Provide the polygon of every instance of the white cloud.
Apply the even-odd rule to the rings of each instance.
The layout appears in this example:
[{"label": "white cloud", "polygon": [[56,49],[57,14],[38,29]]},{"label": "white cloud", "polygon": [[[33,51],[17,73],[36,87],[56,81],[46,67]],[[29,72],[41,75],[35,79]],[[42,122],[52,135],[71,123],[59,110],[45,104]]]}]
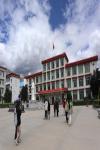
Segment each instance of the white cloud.
[{"label": "white cloud", "polygon": [[[48,2],[47,0],[39,4],[39,0],[21,0],[20,3],[19,7],[13,10],[13,6],[9,2],[7,8],[2,4],[2,8],[8,9],[11,15],[12,20],[12,24],[9,29],[9,36],[10,34],[9,41],[5,44],[1,44],[0,42],[0,64],[6,66],[10,69],[25,73],[34,71],[41,70],[41,66],[40,64],[43,59],[46,58],[50,57],[59,53],[65,52],[68,56],[70,61],[74,61],[79,59],[88,57],[92,56],[96,54],[100,55],[100,30],[99,25],[100,21],[99,17],[100,5],[96,6],[97,8],[93,15],[91,15],[89,19],[88,13],[93,4],[93,0],[91,4],[90,2],[91,0],[86,1],[82,0],[83,1],[76,0],[75,6],[74,3],[72,3],[72,6],[68,10],[64,12],[64,15],[68,17],[71,11],[74,13],[71,21],[67,22],[65,25],[61,25],[60,27],[53,31],[52,32],[51,26],[49,22],[50,12],[51,7]],[[25,14],[27,14],[27,12],[31,12],[35,15],[34,16],[29,18],[27,22],[24,19]],[[52,47],[54,41],[55,46],[55,50],[53,52]],[[11,6],[12,14],[9,9]],[[2,17],[3,15],[1,12],[0,16]],[[66,44],[70,41],[70,45]],[[24,10],[21,6],[20,5],[24,6]],[[86,45],[88,45],[88,46],[85,50]],[[74,6],[76,7],[74,9],[73,6]],[[88,16],[87,18],[84,17]],[[70,16],[69,19],[70,21]]]}]

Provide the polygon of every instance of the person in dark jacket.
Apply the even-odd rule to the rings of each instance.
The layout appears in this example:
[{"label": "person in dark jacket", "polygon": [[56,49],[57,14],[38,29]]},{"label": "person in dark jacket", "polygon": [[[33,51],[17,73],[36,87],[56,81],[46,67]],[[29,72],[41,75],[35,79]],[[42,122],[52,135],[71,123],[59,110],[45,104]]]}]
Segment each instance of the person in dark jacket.
[{"label": "person in dark jacket", "polygon": [[50,121],[50,102],[48,100],[48,118]]},{"label": "person in dark jacket", "polygon": [[20,128],[21,122],[21,113],[22,111],[21,106],[21,102],[22,101],[18,100],[17,99],[15,107],[16,115],[16,128],[15,135],[16,145],[21,142],[21,126]]}]

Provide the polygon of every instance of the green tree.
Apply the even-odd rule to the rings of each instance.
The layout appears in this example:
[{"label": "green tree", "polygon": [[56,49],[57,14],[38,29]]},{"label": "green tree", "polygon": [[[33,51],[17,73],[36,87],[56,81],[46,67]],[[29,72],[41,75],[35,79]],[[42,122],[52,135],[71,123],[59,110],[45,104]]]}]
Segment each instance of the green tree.
[{"label": "green tree", "polygon": [[10,88],[6,88],[4,96],[4,102],[8,103],[11,102],[12,94],[11,90],[8,89]]},{"label": "green tree", "polygon": [[20,97],[23,102],[28,102],[28,88],[26,84],[25,87],[24,85],[20,93]]},{"label": "green tree", "polygon": [[72,100],[72,96],[70,91],[67,92],[67,97],[68,101]]}]

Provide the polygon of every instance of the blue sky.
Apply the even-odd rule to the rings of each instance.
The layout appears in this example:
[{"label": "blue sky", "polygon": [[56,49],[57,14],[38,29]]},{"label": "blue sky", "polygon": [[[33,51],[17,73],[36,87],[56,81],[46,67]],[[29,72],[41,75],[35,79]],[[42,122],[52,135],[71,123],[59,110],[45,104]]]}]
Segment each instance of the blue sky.
[{"label": "blue sky", "polygon": [[[65,51],[70,61],[74,61],[95,55],[100,55],[100,0],[43,0],[0,0],[0,65],[7,67],[13,71],[17,71],[18,73],[22,73],[35,72],[41,70],[41,66],[40,64],[43,59],[56,55]],[[55,50],[52,52],[52,48],[53,42],[55,45]],[[24,65],[26,67],[23,67],[23,63]]]}]

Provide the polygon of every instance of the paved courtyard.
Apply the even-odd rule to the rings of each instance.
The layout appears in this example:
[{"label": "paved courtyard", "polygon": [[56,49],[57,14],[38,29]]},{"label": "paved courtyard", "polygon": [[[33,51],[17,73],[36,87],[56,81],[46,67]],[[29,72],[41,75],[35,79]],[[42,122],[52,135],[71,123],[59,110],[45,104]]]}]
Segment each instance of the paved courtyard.
[{"label": "paved courtyard", "polygon": [[91,106],[87,107],[83,106],[85,107],[74,107],[73,119],[72,126],[70,127],[66,124],[65,119],[63,115],[62,116],[63,112],[61,108],[59,118],[54,118],[53,115],[53,111],[52,111],[50,120],[43,120],[44,112],[43,110],[31,111],[26,111],[26,112],[22,114],[22,143],[17,146],[15,144],[13,139],[14,137],[14,124],[13,113],[7,111],[9,110],[5,109],[0,109],[0,150],[100,150],[100,121],[97,116],[97,111],[92,108]]}]

